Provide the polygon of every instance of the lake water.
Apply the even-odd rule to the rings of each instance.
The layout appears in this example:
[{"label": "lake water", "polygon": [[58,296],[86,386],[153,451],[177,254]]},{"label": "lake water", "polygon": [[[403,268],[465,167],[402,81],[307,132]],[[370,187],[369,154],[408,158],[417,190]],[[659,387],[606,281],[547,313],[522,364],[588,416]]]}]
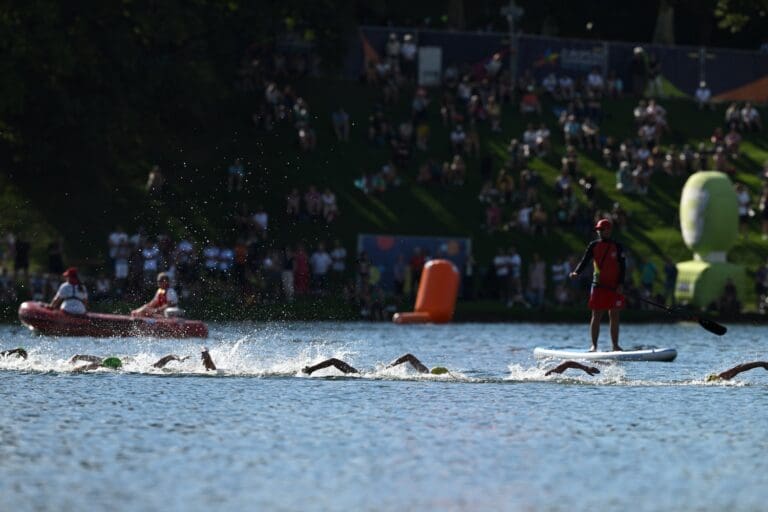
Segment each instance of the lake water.
[{"label": "lake water", "polygon": [[[601,373],[593,378],[572,369],[560,376],[544,377],[544,371],[555,363],[532,359],[534,346],[587,347],[587,325],[479,324],[424,326],[361,323],[211,324],[211,338],[205,341],[220,371],[206,374],[199,363],[199,340],[49,338],[33,336],[18,326],[0,326],[0,349],[27,347],[29,359],[0,358],[0,510],[514,510],[765,510],[768,494],[768,372],[758,368],[727,383],[705,383],[706,375],[745,361],[768,358],[765,326],[733,326],[724,338],[711,335],[696,324],[623,326],[622,345],[674,346],[680,353],[675,363],[600,364]],[[66,359],[77,353],[123,357],[124,369],[75,374]],[[409,351],[429,366],[447,366],[451,374],[425,377],[405,368],[384,370],[384,364]],[[334,369],[303,377],[300,368],[328,357],[339,357],[361,370],[361,377],[340,377]],[[170,352],[193,358],[157,371],[150,364]],[[601,347],[607,347],[605,325]]]}]

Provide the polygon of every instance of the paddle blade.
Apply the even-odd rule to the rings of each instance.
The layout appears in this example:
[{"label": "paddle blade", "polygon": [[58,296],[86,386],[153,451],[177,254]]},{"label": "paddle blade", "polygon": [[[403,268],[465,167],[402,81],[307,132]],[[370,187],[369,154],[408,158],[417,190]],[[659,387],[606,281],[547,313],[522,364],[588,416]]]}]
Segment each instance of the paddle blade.
[{"label": "paddle blade", "polygon": [[698,322],[702,327],[710,332],[719,336],[724,335],[727,331],[726,327],[712,320],[705,318],[697,318]]}]

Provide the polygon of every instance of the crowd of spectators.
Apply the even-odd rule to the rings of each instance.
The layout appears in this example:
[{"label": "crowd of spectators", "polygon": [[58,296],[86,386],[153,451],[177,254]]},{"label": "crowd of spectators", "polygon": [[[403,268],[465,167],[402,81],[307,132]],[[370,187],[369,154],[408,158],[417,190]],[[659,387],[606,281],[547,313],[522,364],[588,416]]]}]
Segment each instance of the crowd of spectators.
[{"label": "crowd of spectators", "polygon": [[[562,72],[537,78],[531,69],[512,77],[500,52],[481,65],[447,63],[440,86],[434,92],[416,85],[417,42],[412,34],[390,35],[378,59],[368,59],[362,80],[380,93],[365,123],[353,123],[343,105],[336,105],[328,120],[319,119],[293,84],[296,79],[316,73],[317,61],[312,53],[250,50],[239,71],[237,87],[257,99],[251,118],[256,129],[268,132],[283,124],[293,130],[298,151],[312,153],[324,137],[346,144],[357,129],[373,148],[386,148],[390,156],[361,170],[353,185],[365,195],[380,195],[409,181],[424,187],[463,187],[478,175],[481,186],[477,196],[485,211],[479,222],[486,231],[545,236],[555,227],[586,235],[598,218],[611,218],[619,234],[628,222],[620,201],[609,207],[594,175],[584,169],[584,154],[616,173],[616,189],[627,195],[647,195],[657,172],[682,177],[703,169],[715,169],[734,174],[743,134],[763,130],[759,113],[750,102],[728,106],[723,125],[715,129],[710,139],[677,147],[664,142],[671,129],[666,109],[657,98],[664,98],[659,61],[635,48],[631,83],[626,86],[616,71],[594,68],[583,74]],[[139,228],[132,236],[119,226],[110,234],[104,271],[88,277],[93,299],[145,300],[159,271],[169,272],[183,302],[224,289],[246,303],[291,301],[297,297],[339,295],[358,305],[362,316],[381,319],[392,307],[384,288],[374,277],[367,254],[351,255],[333,235],[340,211],[335,190],[313,182],[293,185],[285,198],[284,218],[297,222],[319,220],[328,230],[308,247],[302,243],[276,248],[270,235],[270,213],[261,205],[251,209],[239,201],[232,216],[233,233],[219,239],[159,233],[152,235]],[[486,265],[477,265],[471,257],[469,297],[494,297],[509,307],[535,308],[576,305],[586,297],[589,275],[573,281],[566,278],[581,255],[522,255],[511,247],[501,249]],[[46,274],[29,274],[29,243],[20,234],[5,236],[0,274],[0,301],[17,301],[19,279],[32,299],[48,300],[59,283],[61,244],[48,249],[52,257]],[[661,274],[651,261],[640,262],[628,251],[627,298],[658,296],[659,301],[672,301],[676,269],[667,261]],[[763,239],[768,239],[768,163],[763,172],[764,188],[755,202],[744,184],[736,183],[742,234],[746,234],[754,217],[760,215]],[[620,139],[604,130],[604,99],[622,97],[631,93],[639,100],[632,112],[614,113],[634,122],[634,136]],[[394,297],[408,297],[429,255],[419,252],[400,258],[394,269]],[[505,131],[503,111],[512,109],[525,121],[525,130],[510,137],[503,160],[488,154],[480,133],[491,133],[497,140]],[[224,179],[228,194],[242,194],[249,178],[248,162],[237,157],[228,165]],[[152,167],[145,187],[150,198],[161,197],[165,179],[159,166]],[[554,184],[545,183],[533,163],[536,158],[555,163],[561,171]],[[694,97],[700,108],[712,108],[712,93],[702,81]],[[409,92],[409,111],[398,115],[395,106]],[[554,153],[562,140],[564,152]]]}]

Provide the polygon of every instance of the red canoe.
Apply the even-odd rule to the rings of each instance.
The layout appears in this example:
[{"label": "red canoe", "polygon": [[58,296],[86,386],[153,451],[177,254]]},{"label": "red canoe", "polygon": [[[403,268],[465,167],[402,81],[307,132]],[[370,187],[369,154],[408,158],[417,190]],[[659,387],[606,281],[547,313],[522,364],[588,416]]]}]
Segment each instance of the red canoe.
[{"label": "red canoe", "polygon": [[88,313],[83,316],[70,315],[58,310],[47,309],[43,303],[30,301],[21,303],[18,313],[20,321],[34,331],[47,335],[108,337],[117,336],[148,336],[170,338],[207,337],[208,331],[206,324],[197,320],[188,320],[181,318],[138,318],[122,315],[95,313]]}]

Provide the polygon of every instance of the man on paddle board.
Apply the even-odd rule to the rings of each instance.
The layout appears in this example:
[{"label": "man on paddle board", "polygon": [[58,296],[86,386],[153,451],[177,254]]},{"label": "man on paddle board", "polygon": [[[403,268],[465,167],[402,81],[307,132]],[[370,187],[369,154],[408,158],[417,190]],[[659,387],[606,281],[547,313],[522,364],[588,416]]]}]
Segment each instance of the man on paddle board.
[{"label": "man on paddle board", "polygon": [[600,219],[594,227],[600,238],[591,242],[587,248],[581,261],[570,275],[573,280],[586,268],[587,264],[591,261],[593,265],[593,279],[588,306],[593,311],[590,324],[591,344],[590,351],[596,351],[600,328],[600,322],[606,310],[609,314],[610,330],[613,352],[622,350],[619,344],[619,312],[625,305],[625,299],[622,293],[622,287],[625,275],[625,262],[622,245],[611,239],[612,225],[611,221],[607,219]]}]

